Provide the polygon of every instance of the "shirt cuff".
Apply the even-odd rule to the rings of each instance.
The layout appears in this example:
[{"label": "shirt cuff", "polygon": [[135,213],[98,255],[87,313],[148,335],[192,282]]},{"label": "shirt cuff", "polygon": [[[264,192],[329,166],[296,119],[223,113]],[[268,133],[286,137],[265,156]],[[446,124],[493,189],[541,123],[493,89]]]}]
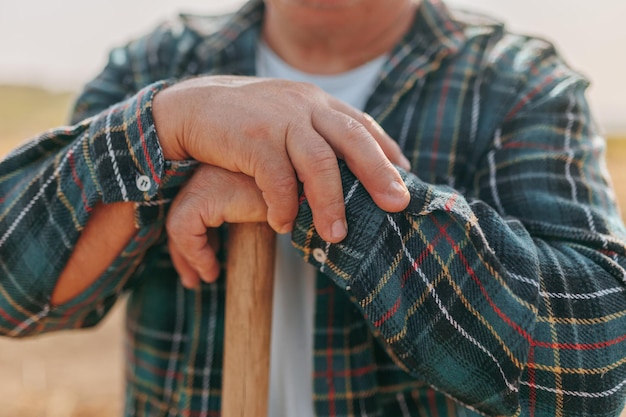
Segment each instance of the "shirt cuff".
[{"label": "shirt cuff", "polygon": [[[306,261],[331,278],[339,287],[350,292],[353,280],[359,276],[365,259],[378,248],[372,246],[377,242],[381,242],[380,236],[387,213],[378,207],[360,182],[351,172],[343,161],[339,161],[348,225],[348,233],[345,239],[338,243],[332,244],[323,240],[316,231],[313,223],[312,212],[305,197],[302,197],[292,236],[292,243]],[[421,187],[412,197],[407,211],[421,211],[424,200],[426,187]],[[404,180],[408,180],[405,171],[399,170]]]},{"label": "shirt cuff", "polygon": [[163,219],[167,206],[179,188],[191,175],[197,163],[193,161],[166,161],[163,156],[152,114],[153,97],[160,91],[172,84],[172,81],[160,81],[144,88],[131,98],[113,106],[93,120],[89,132],[88,150],[93,162],[93,172],[103,203],[124,202],[136,202],[136,222],[139,227],[151,224]]}]

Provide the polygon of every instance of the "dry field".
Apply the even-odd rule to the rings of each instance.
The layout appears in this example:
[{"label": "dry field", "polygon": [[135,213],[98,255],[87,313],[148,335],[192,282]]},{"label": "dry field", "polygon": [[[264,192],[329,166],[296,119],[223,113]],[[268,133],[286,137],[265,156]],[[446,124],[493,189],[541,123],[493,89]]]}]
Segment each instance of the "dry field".
[{"label": "dry field", "polygon": [[[123,358],[122,331],[123,303],[119,303],[105,321],[96,329],[77,332],[48,335],[28,340],[12,340],[0,339],[0,417],[116,417],[121,415],[123,387]],[[0,86],[0,156],[12,148],[20,141],[53,126],[61,124],[66,119],[72,94],[66,93],[53,94],[34,88]],[[626,136],[621,140],[609,140],[608,162],[621,207],[626,207]]]}]

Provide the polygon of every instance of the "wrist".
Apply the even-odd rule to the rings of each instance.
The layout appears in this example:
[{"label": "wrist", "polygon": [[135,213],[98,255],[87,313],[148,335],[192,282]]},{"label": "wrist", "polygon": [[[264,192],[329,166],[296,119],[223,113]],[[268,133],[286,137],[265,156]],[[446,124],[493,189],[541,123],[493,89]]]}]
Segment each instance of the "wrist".
[{"label": "wrist", "polygon": [[166,89],[155,94],[152,105],[152,115],[158,140],[165,160],[184,160],[189,159],[189,155],[184,149],[179,138],[180,138],[179,130],[178,126],[180,125],[176,109],[180,109],[180,104],[175,102],[175,95]]}]

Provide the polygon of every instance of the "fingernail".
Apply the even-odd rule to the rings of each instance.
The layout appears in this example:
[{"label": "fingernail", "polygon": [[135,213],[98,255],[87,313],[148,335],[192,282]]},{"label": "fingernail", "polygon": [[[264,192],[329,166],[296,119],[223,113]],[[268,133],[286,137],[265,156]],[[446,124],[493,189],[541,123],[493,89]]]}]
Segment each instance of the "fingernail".
[{"label": "fingernail", "polygon": [[281,234],[287,234],[291,232],[293,228],[293,223],[278,224],[274,222],[268,220],[270,226],[276,233]]},{"label": "fingernail", "polygon": [[405,185],[400,183],[396,181],[392,181],[390,185],[389,195],[393,198],[396,199],[405,199],[408,193],[408,190]]},{"label": "fingernail", "polygon": [[345,221],[343,220],[337,220],[332,224],[331,231],[331,236],[334,241],[339,241],[346,237],[347,231],[347,225]]}]

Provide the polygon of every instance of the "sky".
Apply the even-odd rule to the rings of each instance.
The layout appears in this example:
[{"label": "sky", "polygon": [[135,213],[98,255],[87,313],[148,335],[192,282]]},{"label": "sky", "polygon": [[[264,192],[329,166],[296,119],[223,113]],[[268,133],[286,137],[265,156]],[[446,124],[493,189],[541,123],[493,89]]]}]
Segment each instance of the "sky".
[{"label": "sky", "polygon": [[[20,83],[36,84],[58,90],[77,89],[96,74],[105,62],[108,50],[146,32],[156,24],[182,11],[203,14],[222,12],[236,8],[243,0],[107,0],[103,1],[83,0],[0,0],[0,83]],[[449,5],[480,11],[505,21],[512,30],[539,35],[554,42],[562,54],[571,65],[592,80],[589,97],[600,125],[609,133],[622,134],[626,133],[626,1],[622,0],[516,0],[448,0]]]}]

